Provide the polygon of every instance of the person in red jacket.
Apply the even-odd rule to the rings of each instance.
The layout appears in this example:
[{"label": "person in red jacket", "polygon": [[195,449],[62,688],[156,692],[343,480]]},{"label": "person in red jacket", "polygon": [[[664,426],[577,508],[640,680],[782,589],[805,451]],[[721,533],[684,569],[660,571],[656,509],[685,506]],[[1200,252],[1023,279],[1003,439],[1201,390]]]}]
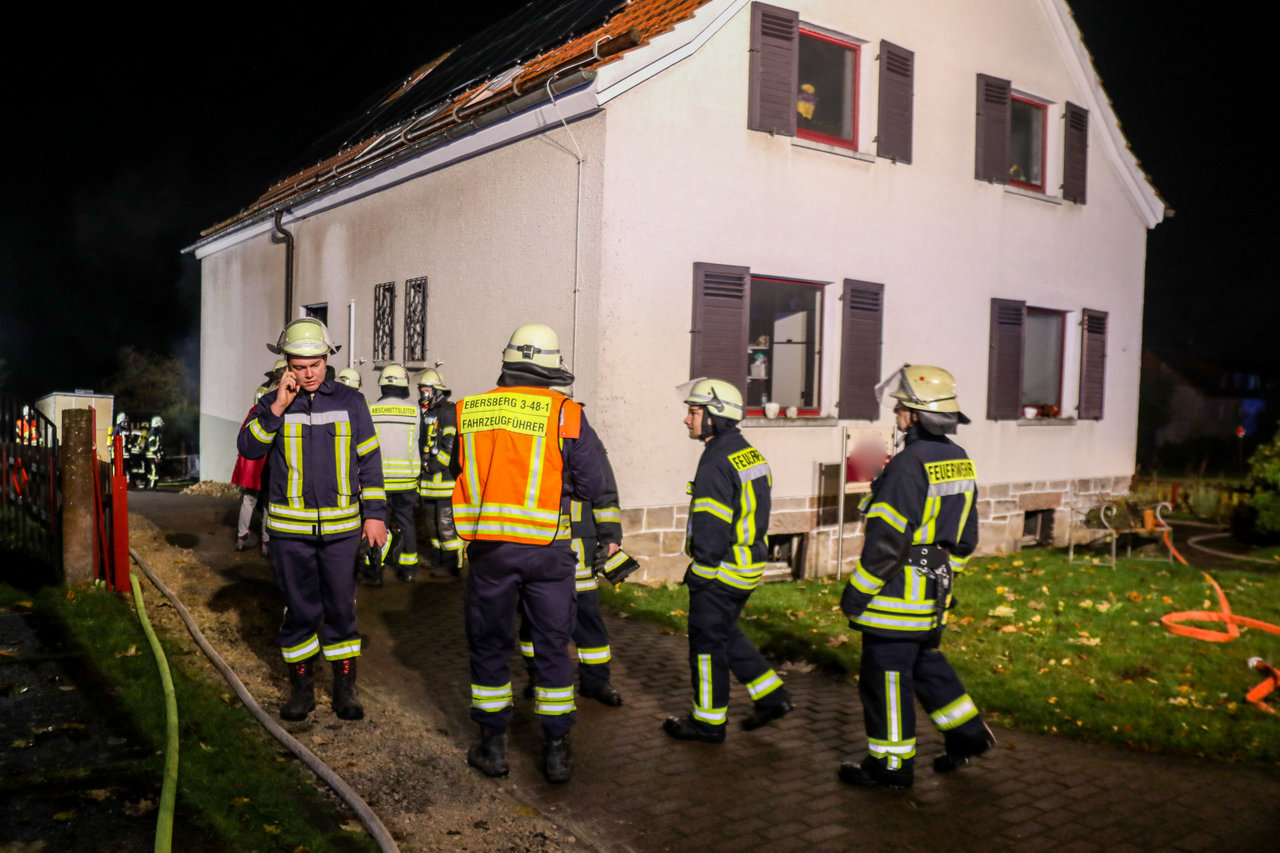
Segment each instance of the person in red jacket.
[{"label": "person in red jacket", "polygon": [[[243,551],[252,547],[251,525],[262,490],[262,483],[267,457],[251,460],[238,453],[233,471],[232,483],[241,488],[241,502],[237,528],[236,551]],[[266,516],[265,511],[261,514],[260,541],[261,552],[264,557],[269,555],[269,534],[266,528]],[[273,382],[268,386],[259,386],[255,396],[255,404],[250,409],[241,427],[243,429],[252,417],[258,401],[263,395],[276,387],[278,380]]]}]

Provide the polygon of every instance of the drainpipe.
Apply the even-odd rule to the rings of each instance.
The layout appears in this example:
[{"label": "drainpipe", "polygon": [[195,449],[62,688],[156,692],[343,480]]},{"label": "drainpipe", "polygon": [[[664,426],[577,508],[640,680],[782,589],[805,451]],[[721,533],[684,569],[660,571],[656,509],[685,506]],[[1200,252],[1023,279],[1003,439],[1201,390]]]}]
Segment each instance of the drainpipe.
[{"label": "drainpipe", "polygon": [[282,210],[276,210],[274,218],[274,226],[275,234],[285,243],[286,249],[285,280],[284,323],[286,324],[290,321],[292,308],[293,286],[294,240],[293,235],[282,226]]},{"label": "drainpipe", "polygon": [[348,335],[347,339],[348,355],[348,368],[355,368],[355,323],[356,303],[355,299],[350,299],[348,309]]}]

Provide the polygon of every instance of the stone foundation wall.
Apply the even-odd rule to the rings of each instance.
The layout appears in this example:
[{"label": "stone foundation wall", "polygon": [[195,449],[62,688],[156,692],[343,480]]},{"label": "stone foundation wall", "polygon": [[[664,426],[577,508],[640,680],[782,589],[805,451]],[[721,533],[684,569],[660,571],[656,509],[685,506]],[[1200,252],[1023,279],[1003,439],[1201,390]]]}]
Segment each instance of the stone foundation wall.
[{"label": "stone foundation wall", "polygon": [[[976,506],[979,524],[979,555],[1003,555],[1022,549],[1024,522],[1027,511],[1050,510],[1053,517],[1053,546],[1066,547],[1073,513],[1078,524],[1086,511],[1130,490],[1130,476],[1008,483],[980,486]],[[632,576],[633,581],[653,583],[681,580],[690,559],[683,552],[688,512],[688,505],[623,508],[624,549],[641,563],[642,569]],[[781,499],[773,503],[769,535],[802,534],[796,544],[804,549],[796,559],[795,573],[803,578],[835,574],[838,552],[835,499],[818,497]],[[846,496],[842,574],[847,576],[855,566],[862,547],[862,524],[856,506],[862,494]]]}]

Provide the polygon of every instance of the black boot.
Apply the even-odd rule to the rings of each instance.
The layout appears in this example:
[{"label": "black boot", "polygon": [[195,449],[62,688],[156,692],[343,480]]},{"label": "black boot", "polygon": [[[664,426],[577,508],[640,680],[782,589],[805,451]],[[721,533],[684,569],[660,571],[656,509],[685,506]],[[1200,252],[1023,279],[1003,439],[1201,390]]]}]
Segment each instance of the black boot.
[{"label": "black boot", "polygon": [[315,707],[315,685],[314,658],[288,664],[291,695],[280,711],[281,719],[288,721],[303,721]]},{"label": "black boot", "polygon": [[725,739],[725,727],[721,725],[714,728],[706,727],[701,727],[688,717],[668,717],[663,724],[663,730],[671,737],[680,740],[690,740],[716,744],[723,743]]},{"label": "black boot", "polygon": [[481,741],[469,748],[467,755],[468,764],[478,769],[487,776],[496,777],[506,776],[509,772],[509,765],[506,758],[505,733],[492,733],[482,730]]},{"label": "black boot", "polygon": [[969,764],[969,759],[985,752],[997,741],[983,720],[978,720],[981,727],[977,732],[963,733],[957,730],[948,731],[944,735],[945,753],[934,759],[933,766],[936,772],[949,772]]},{"label": "black boot", "polygon": [[790,701],[785,700],[765,705],[757,703],[754,707],[752,713],[741,721],[742,728],[747,731],[752,731],[780,718],[793,710],[794,706]]},{"label": "black boot", "polygon": [[549,782],[560,783],[568,781],[571,777],[573,768],[572,753],[569,737],[567,734],[558,739],[549,739],[545,742],[543,751],[544,763],[544,775]]},{"label": "black boot", "polygon": [[623,705],[624,701],[619,691],[606,681],[604,684],[599,685],[588,688],[584,686],[579,689],[580,694],[586,697],[591,698],[607,706],[616,707]]},{"label": "black boot", "polygon": [[849,784],[861,787],[882,787],[892,789],[906,789],[913,785],[913,773],[909,772],[884,770],[877,761],[869,757],[860,764],[852,761],[842,763],[838,773],[840,780]]},{"label": "black boot", "polygon": [[338,718],[346,720],[359,720],[364,718],[363,707],[359,704],[356,686],[356,658],[349,658],[332,662],[334,677],[332,699],[332,707]]}]

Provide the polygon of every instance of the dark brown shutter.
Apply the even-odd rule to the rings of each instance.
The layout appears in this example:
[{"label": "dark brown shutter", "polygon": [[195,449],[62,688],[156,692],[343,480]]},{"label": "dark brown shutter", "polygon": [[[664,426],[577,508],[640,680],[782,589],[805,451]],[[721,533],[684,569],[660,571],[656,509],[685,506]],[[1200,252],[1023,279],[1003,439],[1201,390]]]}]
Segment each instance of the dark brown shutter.
[{"label": "dark brown shutter", "polygon": [[877,420],[880,413],[873,389],[880,380],[882,343],[884,284],[845,279],[842,298],[843,308],[843,320],[838,417],[842,419]]},{"label": "dark brown shutter", "polygon": [[1011,82],[979,73],[977,79],[976,156],[975,178],[1001,184],[1007,184],[1009,180],[1009,144],[1011,113]]},{"label": "dark brown shutter", "polygon": [[991,306],[987,417],[992,420],[1015,419],[1020,417],[1023,355],[1025,326],[1025,302],[1016,300],[992,299]]},{"label": "dark brown shutter", "polygon": [[748,125],[750,129],[791,136],[796,134],[798,83],[798,12],[757,2],[752,4],[752,22],[749,69],[749,106]]},{"label": "dark brown shutter", "polygon": [[914,52],[882,40],[880,46],[880,78],[877,139],[877,154],[881,157],[908,164],[912,162],[913,94]]},{"label": "dark brown shutter", "polygon": [[1064,168],[1062,190],[1064,199],[1080,204],[1086,203],[1087,175],[1088,120],[1088,111],[1067,101],[1065,108]]},{"label": "dark brown shutter", "polygon": [[694,263],[692,340],[690,378],[712,377],[734,382],[741,390],[746,388],[748,359],[747,347],[750,295],[750,268],[703,263]]},{"label": "dark brown shutter", "polygon": [[1082,330],[1079,415],[1079,419],[1102,419],[1104,410],[1106,359],[1106,346],[1108,313],[1101,311],[1083,308],[1081,325]]}]

